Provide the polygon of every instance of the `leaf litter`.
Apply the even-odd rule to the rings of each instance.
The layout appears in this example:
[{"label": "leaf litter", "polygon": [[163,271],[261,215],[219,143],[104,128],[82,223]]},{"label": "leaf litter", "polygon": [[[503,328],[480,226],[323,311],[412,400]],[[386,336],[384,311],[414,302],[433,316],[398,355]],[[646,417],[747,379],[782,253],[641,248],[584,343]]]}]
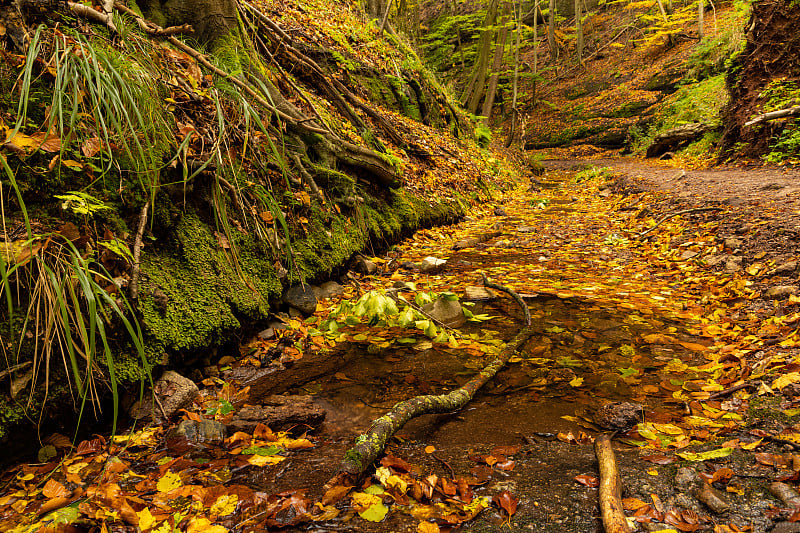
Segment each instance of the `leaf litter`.
[{"label": "leaf litter", "polygon": [[[333,487],[323,494],[304,479],[291,480],[291,487],[272,493],[235,481],[249,478],[243,472],[281,468],[286,461],[330,444],[324,435],[275,432],[262,424],[250,433],[237,432],[214,445],[173,438],[166,427],[148,427],[109,439],[100,436],[80,443],[73,452],[62,446],[51,460],[8,470],[0,497],[0,518],[10,531],[60,530],[67,524],[115,524],[147,531],[249,531],[291,527],[310,522],[385,522],[397,514],[417,520],[417,531],[449,530],[491,510],[498,522],[512,525],[522,512],[534,513],[539,503],[499,481],[519,470],[521,440],[530,443],[549,435],[529,431],[508,411],[521,405],[529,411],[550,402],[565,402],[574,411],[563,416],[573,428],[552,433],[553,446],[584,446],[605,426],[593,415],[598,405],[626,400],[642,403],[643,419],[628,428],[619,428],[618,441],[647,450],[638,469],[655,478],[674,461],[702,464],[702,478],[734,497],[743,493],[740,474],[797,480],[800,461],[776,450],[800,442],[800,426],[790,425],[800,405],[789,392],[800,380],[796,357],[800,299],[789,299],[781,316],[747,314],[748,304],[762,297],[752,281],[761,268],[721,274],[706,268],[701,258],[725,248],[715,235],[724,212],[709,212],[689,220],[677,216],[656,227],[656,217],[625,209],[631,198],[598,195],[614,176],[596,170],[590,173],[563,173],[549,178],[559,186],[535,193],[522,188],[505,195],[501,213],[490,207],[478,207],[460,224],[420,231],[379,259],[379,274],[354,278],[341,297],[320,303],[312,318],[286,320],[288,328],[271,341],[257,340],[233,366],[283,365],[314,353],[359,348],[391,365],[422,357],[450,357],[445,377],[406,367],[401,379],[384,375],[384,400],[394,401],[421,391],[446,389],[464,380],[500,349],[516,321],[514,304],[501,299],[467,302],[462,295],[480,284],[480,272],[525,296],[540,331],[483,396],[508,398],[506,424],[519,429],[515,443],[502,433],[496,446],[473,436],[472,451],[450,463],[436,455],[447,443],[397,437],[370,478],[358,487]],[[744,531],[743,526],[715,515],[664,503],[653,493],[648,502],[632,497],[624,501],[631,518],[638,522],[660,522],[683,532],[713,527],[718,531]],[[246,387],[210,378],[184,420],[212,418],[225,423],[250,398]],[[748,407],[774,400],[787,422],[780,427],[747,429]],[[470,323],[456,329],[435,320],[421,309],[438,300],[460,303]],[[357,368],[339,370],[333,382],[322,378],[309,385],[323,395],[333,387],[366,389]],[[592,491],[596,478],[586,471],[563,475],[566,481]],[[455,250],[452,243],[490,232],[500,232],[495,238]],[[447,263],[427,273],[419,265],[431,255]],[[433,459],[447,466],[446,476],[434,473]],[[775,505],[770,517],[795,516]],[[751,462],[727,462],[744,454]],[[648,240],[636,236],[651,227]],[[279,357],[262,357],[277,349]]]}]

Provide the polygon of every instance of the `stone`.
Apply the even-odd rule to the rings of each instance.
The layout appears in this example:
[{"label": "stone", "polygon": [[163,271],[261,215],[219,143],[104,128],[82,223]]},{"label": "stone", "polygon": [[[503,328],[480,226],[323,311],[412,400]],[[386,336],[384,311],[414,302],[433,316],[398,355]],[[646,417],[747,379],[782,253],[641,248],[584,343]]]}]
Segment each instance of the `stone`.
[{"label": "stone", "polygon": [[467,286],[464,290],[464,300],[469,301],[484,301],[496,299],[496,295],[491,291],[485,287],[481,286]]},{"label": "stone", "polygon": [[326,299],[340,296],[344,294],[344,289],[342,285],[334,281],[328,281],[321,284],[318,288],[314,288],[317,299]]},{"label": "stone", "polygon": [[741,247],[743,243],[741,239],[734,237],[729,237],[724,240],[725,247],[730,249],[735,250]]},{"label": "stone", "polygon": [[473,247],[481,242],[480,239],[472,237],[474,238],[469,238],[458,241],[453,245],[452,249],[457,250]]},{"label": "stone", "polygon": [[373,275],[377,273],[378,268],[376,264],[372,261],[368,259],[361,255],[357,255],[354,259],[352,268],[356,271],[362,274],[369,275]]},{"label": "stone", "polygon": [[251,433],[259,423],[264,424],[274,431],[288,430],[295,427],[299,433],[304,433],[310,428],[318,427],[326,418],[326,411],[313,402],[313,396],[307,395],[275,395],[265,398],[260,405],[245,405],[236,412],[228,427],[231,431],[242,431]]},{"label": "stone", "polygon": [[296,309],[307,315],[314,314],[317,304],[317,299],[311,286],[307,285],[296,285],[291,287],[284,292],[283,298],[283,302],[291,308]]},{"label": "stone", "polygon": [[446,326],[453,328],[457,328],[464,324],[466,321],[461,304],[456,300],[449,300],[445,298],[438,298],[437,300],[422,307],[422,310],[430,316]]},{"label": "stone", "polygon": [[594,413],[593,418],[594,422],[604,428],[609,429],[624,429],[641,422],[643,414],[643,405],[629,402],[613,402],[605,405],[601,407]]},{"label": "stone", "polygon": [[731,273],[739,271],[742,269],[742,265],[743,259],[741,256],[731,256],[726,259],[725,266],[725,271]]},{"label": "stone", "polygon": [[783,298],[787,297],[791,295],[796,295],[798,292],[798,287],[790,285],[777,285],[769,288],[765,293],[766,298],[776,299]]},{"label": "stone", "polygon": [[686,250],[680,255],[680,260],[688,260],[693,258],[697,256],[698,254],[699,253],[691,250]]},{"label": "stone", "polygon": [[494,208],[494,214],[497,216],[507,216],[507,212],[502,207],[498,206]]},{"label": "stone", "polygon": [[227,435],[227,429],[225,425],[219,421],[207,419],[201,419],[200,421],[192,420],[184,420],[176,427],[167,432],[167,439],[185,438],[187,441],[195,443],[207,443],[218,444],[223,442]]},{"label": "stone", "polygon": [[437,258],[432,256],[428,256],[422,260],[422,261],[419,265],[420,272],[426,273],[430,273],[437,272],[443,269],[447,261],[442,259]]},{"label": "stone", "polygon": [[675,478],[676,485],[679,489],[684,491],[689,489],[699,482],[699,478],[695,470],[689,467],[682,467],[678,469]]},{"label": "stone", "polygon": [[770,531],[770,533],[800,533],[800,522],[778,522]]},{"label": "stone", "polygon": [[780,265],[771,271],[769,275],[782,275],[786,276],[794,274],[797,269],[798,264],[796,261],[792,261]]},{"label": "stone", "polygon": [[[158,421],[171,418],[179,410],[189,407],[194,399],[200,393],[197,385],[191,380],[171,370],[165,372],[154,384],[153,389],[146,394],[141,401],[137,401],[131,408],[129,413],[133,419],[142,419],[147,418]],[[155,393],[156,400],[152,399]]]},{"label": "stone", "polygon": [[711,267],[715,267],[720,264],[724,263],[727,259],[727,256],[723,254],[712,256],[706,259],[706,264]]},{"label": "stone", "polygon": [[539,228],[531,226],[520,226],[518,227],[517,228],[517,232],[522,233],[534,233],[540,230],[539,229]]}]

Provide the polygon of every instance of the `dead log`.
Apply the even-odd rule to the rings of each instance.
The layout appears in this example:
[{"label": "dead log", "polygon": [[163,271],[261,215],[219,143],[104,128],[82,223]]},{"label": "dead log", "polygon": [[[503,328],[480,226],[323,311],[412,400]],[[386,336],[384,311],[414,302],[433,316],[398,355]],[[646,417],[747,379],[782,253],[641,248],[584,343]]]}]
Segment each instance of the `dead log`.
[{"label": "dead log", "polygon": [[605,434],[597,437],[594,444],[596,456],[598,460],[600,476],[599,497],[603,526],[606,533],[631,533],[624,514],[621,495],[621,483],[616,463],[616,459],[611,444],[611,438]]},{"label": "dead log", "polygon": [[698,139],[707,132],[711,131],[715,128],[705,123],[690,123],[674,128],[661,133],[656,136],[651,144],[647,149],[646,156],[648,158],[658,157],[669,151],[674,151]]},{"label": "dead log", "polygon": [[[481,387],[495,376],[511,357],[534,333],[532,326],[526,326],[507,344],[505,348],[484,367],[481,372],[462,386],[446,394],[438,395],[421,395],[399,403],[388,413],[373,421],[368,431],[357,438],[356,445],[347,451],[336,475],[326,484],[326,488],[338,486],[354,486],[366,469],[370,467],[383,451],[388,440],[410,420],[424,414],[436,414],[453,412],[464,407]],[[526,316],[530,316],[527,306],[518,294],[514,299],[523,306]],[[514,294],[510,289],[492,284],[507,293]]]},{"label": "dead log", "polygon": [[744,123],[744,126],[751,126],[761,122],[768,121],[800,115],[800,106],[795,106],[793,107],[787,108],[766,113],[759,115]]}]

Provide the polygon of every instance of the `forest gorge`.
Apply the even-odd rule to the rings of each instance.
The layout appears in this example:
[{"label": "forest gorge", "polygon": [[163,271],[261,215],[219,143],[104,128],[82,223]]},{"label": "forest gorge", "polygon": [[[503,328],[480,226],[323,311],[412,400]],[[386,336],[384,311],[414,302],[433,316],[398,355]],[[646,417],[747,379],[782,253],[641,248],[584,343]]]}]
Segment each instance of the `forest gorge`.
[{"label": "forest gorge", "polygon": [[632,532],[639,531],[787,532],[800,530],[800,357],[798,258],[800,179],[800,4],[793,0],[445,0],[101,0],[2,0],[0,4],[0,341],[0,445],[5,449],[0,485],[0,530],[17,532],[474,531]]}]

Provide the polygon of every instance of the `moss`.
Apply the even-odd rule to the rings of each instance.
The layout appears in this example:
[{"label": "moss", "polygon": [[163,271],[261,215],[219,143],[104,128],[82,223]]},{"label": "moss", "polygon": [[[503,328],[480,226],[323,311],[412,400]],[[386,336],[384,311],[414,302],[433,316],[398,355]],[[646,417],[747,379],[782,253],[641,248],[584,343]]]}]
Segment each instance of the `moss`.
[{"label": "moss", "polygon": [[187,213],[176,225],[170,238],[151,253],[145,254],[142,261],[141,312],[145,328],[156,341],[170,349],[197,349],[221,343],[227,333],[241,326],[238,317],[253,319],[264,318],[269,310],[268,297],[280,294],[281,287],[269,257],[269,250],[250,236],[237,234],[235,245],[237,252],[235,261],[230,251],[223,250],[210,228],[194,213]]}]

